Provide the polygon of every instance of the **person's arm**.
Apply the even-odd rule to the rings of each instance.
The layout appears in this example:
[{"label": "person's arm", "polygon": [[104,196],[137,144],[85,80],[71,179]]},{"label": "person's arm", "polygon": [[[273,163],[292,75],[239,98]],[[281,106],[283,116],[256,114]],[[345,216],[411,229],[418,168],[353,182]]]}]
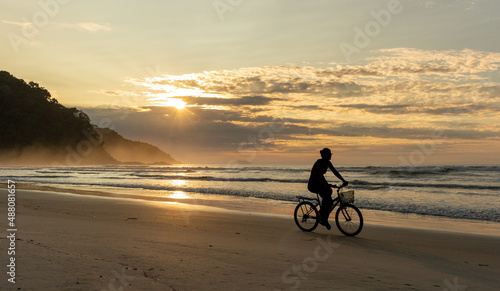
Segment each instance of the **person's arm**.
[{"label": "person's arm", "polygon": [[347,182],[335,168],[332,164],[330,161],[329,166],[330,169],[336,177],[342,181],[344,185],[347,185],[348,182]]}]

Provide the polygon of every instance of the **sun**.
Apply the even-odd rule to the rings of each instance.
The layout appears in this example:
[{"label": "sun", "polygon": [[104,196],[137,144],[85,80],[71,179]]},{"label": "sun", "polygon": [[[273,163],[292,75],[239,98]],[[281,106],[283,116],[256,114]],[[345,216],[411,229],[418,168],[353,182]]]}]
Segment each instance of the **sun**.
[{"label": "sun", "polygon": [[181,110],[185,108],[187,104],[182,100],[173,98],[169,98],[165,103],[166,106],[169,106],[177,108],[179,110]]}]

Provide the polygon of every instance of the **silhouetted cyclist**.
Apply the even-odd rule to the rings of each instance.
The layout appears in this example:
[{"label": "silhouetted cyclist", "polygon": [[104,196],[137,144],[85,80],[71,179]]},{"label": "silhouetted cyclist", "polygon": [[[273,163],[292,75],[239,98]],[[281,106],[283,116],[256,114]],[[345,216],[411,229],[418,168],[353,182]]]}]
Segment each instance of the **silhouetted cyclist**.
[{"label": "silhouetted cyclist", "polygon": [[326,180],[324,176],[326,173],[328,168],[332,171],[335,176],[343,182],[343,186],[347,186],[348,183],[333,166],[330,161],[332,156],[331,150],[329,148],[325,148],[320,151],[321,158],[316,161],[312,168],[311,173],[308,184],[308,190],[312,192],[320,195],[322,199],[322,203],[320,209],[320,215],[321,219],[320,224],[324,225],[329,231],[332,228],[328,222],[328,220],[333,202],[331,195],[332,195],[332,190],[329,184]]}]

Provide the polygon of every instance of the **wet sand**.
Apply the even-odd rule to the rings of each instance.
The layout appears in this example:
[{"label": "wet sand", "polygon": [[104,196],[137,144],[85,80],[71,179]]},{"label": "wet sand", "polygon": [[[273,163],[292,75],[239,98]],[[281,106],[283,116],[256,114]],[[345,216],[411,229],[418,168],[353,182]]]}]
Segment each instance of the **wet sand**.
[{"label": "wet sand", "polygon": [[[7,214],[0,222],[3,234],[0,239],[0,259],[4,264],[0,286],[2,290],[421,290],[497,290],[500,285],[500,236],[491,236],[403,227],[404,225],[384,226],[368,219],[361,234],[354,238],[345,237],[334,227],[330,232],[321,227],[311,233],[300,232],[289,215],[269,215],[244,211],[252,206],[240,207],[240,211],[230,211],[218,208],[185,204],[90,196],[18,189],[16,223],[16,284],[7,282],[8,247]],[[1,190],[0,213],[7,213],[7,190]]]}]

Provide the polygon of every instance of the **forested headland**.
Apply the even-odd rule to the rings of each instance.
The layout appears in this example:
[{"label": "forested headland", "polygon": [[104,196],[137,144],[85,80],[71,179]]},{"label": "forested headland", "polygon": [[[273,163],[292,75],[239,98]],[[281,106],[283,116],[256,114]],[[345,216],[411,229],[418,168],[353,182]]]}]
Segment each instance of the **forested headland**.
[{"label": "forested headland", "polygon": [[[65,107],[52,97],[48,90],[33,82],[28,83],[15,77],[6,71],[0,71],[0,165],[40,165],[71,166],[95,164],[150,163],[159,163],[163,164],[178,163],[173,158],[156,147],[146,143],[127,140],[114,131],[107,129],[98,128],[92,124],[90,118],[82,111],[74,107]],[[133,150],[134,154],[127,154],[127,149]],[[125,162],[122,157],[129,157]],[[135,160],[130,158],[136,156]]]}]

